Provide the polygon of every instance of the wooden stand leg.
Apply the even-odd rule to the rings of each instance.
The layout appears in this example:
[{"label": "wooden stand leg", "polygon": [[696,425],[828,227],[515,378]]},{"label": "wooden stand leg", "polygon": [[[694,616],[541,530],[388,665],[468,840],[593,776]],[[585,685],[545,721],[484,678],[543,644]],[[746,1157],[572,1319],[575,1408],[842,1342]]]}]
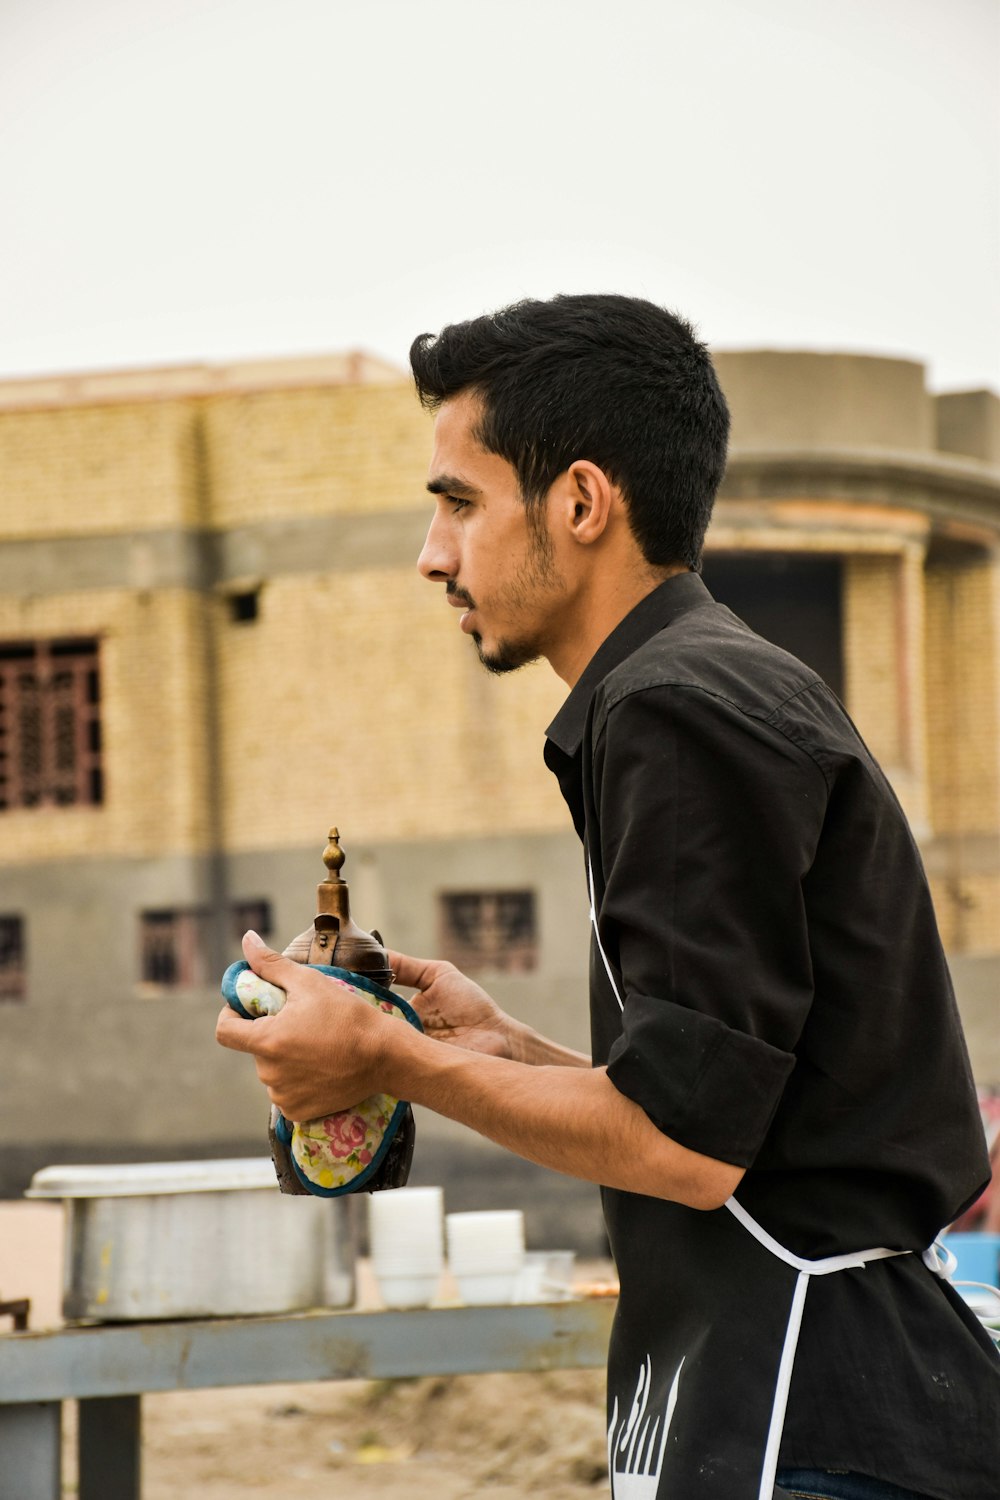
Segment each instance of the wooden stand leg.
[{"label": "wooden stand leg", "polygon": [[140,1500],[141,1478],[141,1399],[138,1394],[118,1397],[87,1398],[79,1400],[79,1500]]},{"label": "wooden stand leg", "polygon": [[0,1500],[61,1500],[61,1402],[38,1402],[0,1406]]}]

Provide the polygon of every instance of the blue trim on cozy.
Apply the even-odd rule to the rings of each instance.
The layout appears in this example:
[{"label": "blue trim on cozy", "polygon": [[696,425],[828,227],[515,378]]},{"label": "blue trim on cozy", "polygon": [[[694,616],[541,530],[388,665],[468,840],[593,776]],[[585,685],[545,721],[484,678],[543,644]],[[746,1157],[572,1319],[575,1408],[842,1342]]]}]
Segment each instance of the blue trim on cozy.
[{"label": "blue trim on cozy", "polygon": [[[422,1023],[414,1008],[402,997],[367,977],[342,968],[325,965],[302,965],[326,975],[346,982],[381,999],[387,1000],[400,1009],[408,1021],[419,1030],[423,1031]],[[246,1011],[237,997],[236,980],[239,974],[252,968],[247,961],[241,960],[231,964],[224,973],[221,987],[223,996],[229,1005],[244,1018],[250,1020],[259,1019]]]}]

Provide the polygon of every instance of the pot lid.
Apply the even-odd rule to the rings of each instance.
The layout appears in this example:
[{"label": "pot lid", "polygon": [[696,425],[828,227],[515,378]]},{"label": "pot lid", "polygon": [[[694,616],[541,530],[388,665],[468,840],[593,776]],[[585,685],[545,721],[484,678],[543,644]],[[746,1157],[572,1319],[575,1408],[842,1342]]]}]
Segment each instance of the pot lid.
[{"label": "pot lid", "polygon": [[65,1199],[143,1196],[186,1193],[266,1189],[279,1190],[272,1161],[267,1157],[206,1160],[87,1165],[52,1165],[35,1173],[25,1196],[31,1198]]}]

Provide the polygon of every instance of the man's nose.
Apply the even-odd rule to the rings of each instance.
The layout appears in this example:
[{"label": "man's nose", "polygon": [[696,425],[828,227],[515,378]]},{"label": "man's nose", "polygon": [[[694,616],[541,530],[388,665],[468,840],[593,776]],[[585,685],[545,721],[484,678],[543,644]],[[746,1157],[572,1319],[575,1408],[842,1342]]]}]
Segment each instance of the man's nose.
[{"label": "man's nose", "polygon": [[420,574],[429,581],[446,582],[456,575],[456,560],[454,556],[454,549],[450,546],[447,527],[443,524],[440,515],[436,514],[430,524],[424,544],[418,558],[417,567]]}]

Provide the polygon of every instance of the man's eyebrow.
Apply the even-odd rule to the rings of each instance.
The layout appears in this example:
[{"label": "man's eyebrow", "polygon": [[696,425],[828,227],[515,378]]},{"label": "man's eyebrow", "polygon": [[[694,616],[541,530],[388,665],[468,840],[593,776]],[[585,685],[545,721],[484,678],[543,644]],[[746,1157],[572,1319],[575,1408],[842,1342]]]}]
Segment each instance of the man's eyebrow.
[{"label": "man's eyebrow", "polygon": [[455,476],[445,475],[439,475],[428,481],[426,488],[431,494],[451,494],[463,497],[477,497],[481,492],[472,485]]}]

